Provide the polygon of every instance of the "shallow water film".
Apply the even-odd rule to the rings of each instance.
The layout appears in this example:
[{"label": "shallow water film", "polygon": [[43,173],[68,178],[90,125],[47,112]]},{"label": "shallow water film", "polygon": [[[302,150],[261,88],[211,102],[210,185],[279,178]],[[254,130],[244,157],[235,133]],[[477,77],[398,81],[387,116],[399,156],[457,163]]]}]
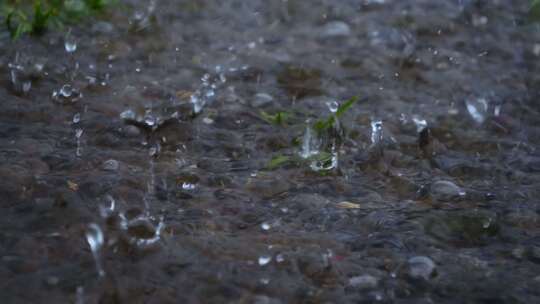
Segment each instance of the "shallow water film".
[{"label": "shallow water film", "polygon": [[128,0],[68,28],[11,39],[8,30],[0,28],[0,303],[494,303],[540,303],[540,26],[528,20],[529,1],[499,0],[248,0]]}]

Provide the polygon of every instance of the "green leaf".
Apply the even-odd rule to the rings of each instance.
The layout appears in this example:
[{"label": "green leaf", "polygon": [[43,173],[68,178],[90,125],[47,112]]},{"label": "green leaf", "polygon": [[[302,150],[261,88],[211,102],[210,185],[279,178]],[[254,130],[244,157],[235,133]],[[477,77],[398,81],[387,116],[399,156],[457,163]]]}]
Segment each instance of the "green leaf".
[{"label": "green leaf", "polygon": [[529,19],[534,22],[536,22],[540,21],[540,0],[533,0],[529,9]]},{"label": "green leaf", "polygon": [[291,114],[289,113],[280,111],[273,115],[268,113],[264,111],[261,111],[260,113],[263,119],[269,123],[271,124],[280,125],[285,125],[286,123],[290,118]]},{"label": "green leaf", "polygon": [[266,168],[266,169],[271,170],[273,170],[291,161],[291,157],[283,155],[277,155],[279,156],[274,156],[267,165]]},{"label": "green leaf", "polygon": [[340,117],[345,113],[358,101],[358,97],[357,96],[353,96],[338,107],[338,110],[337,110],[335,115],[339,118]]},{"label": "green leaf", "polygon": [[354,96],[346,101],[338,107],[337,111],[336,111],[335,115],[331,115],[331,116],[324,120],[319,120],[314,123],[313,128],[316,132],[320,134],[327,130],[328,130],[334,126],[335,121],[336,117],[339,118],[345,114],[358,100],[358,97]]}]

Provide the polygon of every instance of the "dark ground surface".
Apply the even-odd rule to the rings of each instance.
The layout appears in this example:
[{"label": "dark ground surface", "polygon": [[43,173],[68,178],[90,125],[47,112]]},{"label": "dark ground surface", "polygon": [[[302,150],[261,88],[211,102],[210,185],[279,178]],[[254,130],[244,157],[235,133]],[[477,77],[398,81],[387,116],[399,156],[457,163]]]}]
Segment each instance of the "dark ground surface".
[{"label": "dark ground surface", "polygon": [[[540,27],[526,23],[527,1],[323,0],[179,1],[131,1],[98,21],[73,27],[70,37],[51,32],[40,38],[27,37],[11,43],[5,31],[0,35],[0,303],[540,303],[540,230],[538,198],[540,194],[540,108],[539,97]],[[290,163],[274,170],[264,170],[271,158],[280,155],[298,157],[306,120],[330,115],[326,102],[346,100],[355,94],[363,98],[340,119],[349,134],[336,148],[338,167],[323,175],[304,164]],[[261,112],[289,111],[291,116],[284,126],[271,125],[261,118]],[[194,118],[191,100],[206,103]],[[379,121],[382,125],[372,143],[372,123]],[[96,261],[106,273],[100,277]],[[88,243],[97,244],[94,256]]]}]

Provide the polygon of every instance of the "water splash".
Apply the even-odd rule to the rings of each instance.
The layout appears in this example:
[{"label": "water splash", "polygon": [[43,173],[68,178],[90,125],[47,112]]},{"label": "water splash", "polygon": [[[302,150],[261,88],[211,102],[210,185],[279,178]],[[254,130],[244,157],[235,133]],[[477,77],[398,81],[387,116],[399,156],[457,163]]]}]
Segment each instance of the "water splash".
[{"label": "water splash", "polygon": [[[227,81],[225,74],[219,73],[216,77],[212,77],[208,72],[202,76],[201,80],[201,84],[199,88],[192,94],[190,98],[190,102],[193,106],[193,114],[199,114],[208,103],[214,99],[216,95],[216,91],[219,85],[223,85]],[[216,71],[221,71],[221,68],[216,67]]]},{"label": "water splash", "polygon": [[321,142],[317,136],[313,134],[314,132],[310,124],[309,119],[306,123],[306,128],[302,140],[302,145],[300,153],[300,156],[305,159],[309,158],[320,153],[319,149],[320,149]]},{"label": "water splash", "polygon": [[94,258],[96,264],[96,268],[99,275],[101,277],[105,276],[105,272],[102,266],[101,261],[100,252],[102,247],[104,243],[104,236],[102,230],[96,223],[92,223],[88,225],[86,233],[86,239],[89,245]]},{"label": "water splash", "polygon": [[427,121],[416,116],[415,115],[412,119],[416,127],[418,133],[422,132],[426,127],[427,129]]},{"label": "water splash", "polygon": [[72,103],[74,103],[82,98],[83,98],[83,94],[77,89],[73,87],[69,84],[65,84],[58,90],[53,91],[52,96],[53,101],[63,104]]},{"label": "water splash", "polygon": [[383,137],[383,132],[382,127],[383,125],[382,120],[378,119],[372,119],[371,126],[371,139],[372,145],[376,145],[382,141]]},{"label": "water splash", "polygon": [[81,138],[84,131],[80,128],[78,128],[75,130],[76,144],[76,156],[81,157],[79,156],[83,156],[82,155]]},{"label": "water splash", "polygon": [[322,171],[328,171],[333,170],[338,168],[338,151],[337,151],[335,143],[333,143],[332,146],[330,154],[328,156],[321,154],[323,153],[320,154],[318,159],[313,160],[310,165],[310,167],[313,171],[317,172]]}]

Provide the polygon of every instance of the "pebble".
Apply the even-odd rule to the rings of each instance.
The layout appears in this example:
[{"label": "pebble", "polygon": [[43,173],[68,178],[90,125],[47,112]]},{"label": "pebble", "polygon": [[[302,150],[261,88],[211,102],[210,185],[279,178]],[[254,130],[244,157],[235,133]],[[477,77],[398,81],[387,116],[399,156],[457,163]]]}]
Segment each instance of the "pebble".
[{"label": "pebble", "polygon": [[436,266],[434,262],[428,257],[424,256],[415,256],[408,260],[409,269],[409,273],[412,278],[418,279],[422,279],[427,280],[434,274]]},{"label": "pebble", "polygon": [[272,96],[266,93],[257,93],[254,97],[251,103],[252,106],[255,107],[263,107],[271,103],[274,99]]},{"label": "pebble", "polygon": [[332,21],[323,26],[323,27],[320,34],[322,38],[343,37],[350,36],[351,34],[351,30],[349,26],[349,25],[344,22],[340,21]]},{"label": "pebble", "polygon": [[141,132],[138,127],[131,125],[125,126],[123,130],[125,135],[129,137],[135,137],[140,135],[141,133]]},{"label": "pebble", "polygon": [[362,275],[360,276],[356,276],[349,279],[349,285],[356,288],[361,289],[372,289],[377,287],[378,283],[378,279],[370,275]]},{"label": "pebble", "polygon": [[119,162],[118,161],[113,159],[109,159],[103,163],[103,170],[110,171],[114,171],[118,170],[119,166]]},{"label": "pebble", "polygon": [[439,201],[449,201],[459,197],[465,195],[465,192],[458,186],[452,182],[443,180],[439,180],[431,184],[430,190],[431,196],[435,199]]}]

